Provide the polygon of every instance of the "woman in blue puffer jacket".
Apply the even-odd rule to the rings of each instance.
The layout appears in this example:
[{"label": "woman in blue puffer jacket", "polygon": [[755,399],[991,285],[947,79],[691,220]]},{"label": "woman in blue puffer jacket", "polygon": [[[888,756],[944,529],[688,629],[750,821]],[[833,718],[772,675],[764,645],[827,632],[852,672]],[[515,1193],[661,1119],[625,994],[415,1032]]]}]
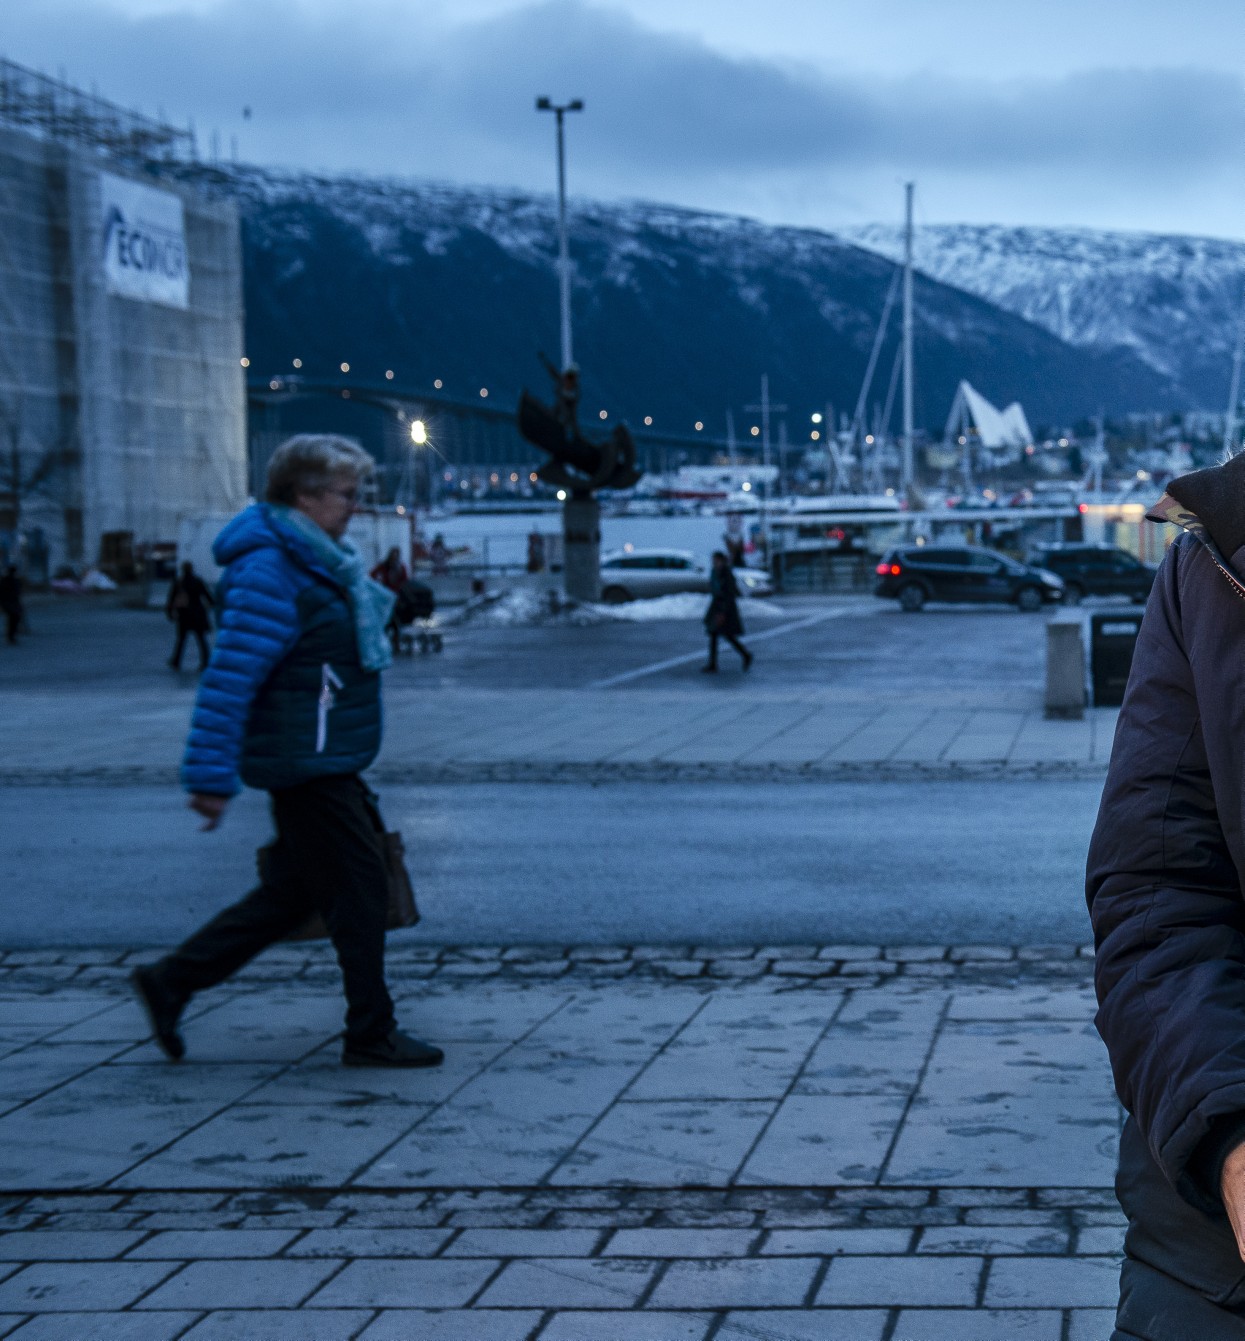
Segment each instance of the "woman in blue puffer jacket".
[{"label": "woman in blue puffer jacket", "polygon": [[394,596],[367,577],[357,553],[343,538],[372,458],[344,438],[302,434],[281,444],[269,462],[265,502],[249,507],[224,528],[214,545],[214,558],[225,570],[218,589],[219,631],[196,701],[181,775],[193,808],[214,830],[241,784],[269,791],[277,836],[258,887],[157,963],[137,970],[132,980],[161,1048],[174,1060],[185,1054],[178,1021],[191,995],[224,980],[269,945],[289,935],[319,911],[329,931],[341,966],[347,1005],[343,1063],[366,1066],[431,1066],[442,1061],[442,1051],[399,1031],[384,976],[384,938],[388,904],[388,880],[381,819],[373,796],[358,775],[378,753],[381,736],[380,672],[392,659],[385,631]]}]

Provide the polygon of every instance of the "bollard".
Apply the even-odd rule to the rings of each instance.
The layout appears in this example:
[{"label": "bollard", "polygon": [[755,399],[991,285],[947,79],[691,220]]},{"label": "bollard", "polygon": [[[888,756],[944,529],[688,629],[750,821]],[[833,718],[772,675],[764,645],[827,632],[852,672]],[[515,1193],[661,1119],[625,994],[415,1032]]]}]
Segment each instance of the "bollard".
[{"label": "bollard", "polygon": [[1079,617],[1056,617],[1047,623],[1045,716],[1049,718],[1078,720],[1083,718],[1085,703],[1085,669],[1083,623]]}]

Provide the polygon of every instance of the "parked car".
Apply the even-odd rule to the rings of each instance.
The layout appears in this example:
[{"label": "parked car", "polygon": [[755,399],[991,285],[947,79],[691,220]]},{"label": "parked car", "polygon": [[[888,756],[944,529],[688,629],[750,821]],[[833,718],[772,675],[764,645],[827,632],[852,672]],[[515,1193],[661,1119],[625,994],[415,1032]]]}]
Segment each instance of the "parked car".
[{"label": "parked car", "polygon": [[1033,553],[1033,561],[1064,579],[1064,601],[1073,606],[1086,596],[1125,595],[1136,603],[1145,603],[1156,576],[1156,569],[1143,564],[1129,552],[1111,546],[1086,544],[1063,544],[1037,547]]},{"label": "parked car", "polygon": [[[709,589],[709,568],[690,551],[673,549],[633,549],[606,553],[602,556],[600,572],[603,601],[610,603],[621,603],[633,600],[688,592],[707,593]],[[736,568],[733,571],[741,597],[773,595],[773,586],[767,574],[758,569]]]},{"label": "parked car", "polygon": [[933,545],[906,545],[889,550],[876,567],[877,579],[874,590],[876,596],[897,599],[905,611],[918,612],[927,601],[1012,603],[1024,611],[1037,611],[1044,604],[1061,601],[1065,586],[1058,576],[1041,568],[1025,565],[987,549]]}]

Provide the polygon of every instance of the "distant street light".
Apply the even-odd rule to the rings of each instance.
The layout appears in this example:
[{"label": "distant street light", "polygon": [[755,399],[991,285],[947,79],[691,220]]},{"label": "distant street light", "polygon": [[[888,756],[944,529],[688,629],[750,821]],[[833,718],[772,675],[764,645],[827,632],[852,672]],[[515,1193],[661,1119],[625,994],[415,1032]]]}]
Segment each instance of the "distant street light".
[{"label": "distant street light", "polygon": [[421,446],[426,444],[428,440],[427,429],[423,420],[416,419],[411,422],[410,429],[410,434],[412,442],[416,445]]},{"label": "distant street light", "polygon": [[553,112],[556,117],[558,181],[559,273],[560,283],[561,370],[565,372],[573,363],[570,296],[570,267],[566,215],[565,154],[564,116],[568,112],[583,111],[583,100],[577,99],[563,105],[554,105],[548,97],[537,97],[536,110]]}]

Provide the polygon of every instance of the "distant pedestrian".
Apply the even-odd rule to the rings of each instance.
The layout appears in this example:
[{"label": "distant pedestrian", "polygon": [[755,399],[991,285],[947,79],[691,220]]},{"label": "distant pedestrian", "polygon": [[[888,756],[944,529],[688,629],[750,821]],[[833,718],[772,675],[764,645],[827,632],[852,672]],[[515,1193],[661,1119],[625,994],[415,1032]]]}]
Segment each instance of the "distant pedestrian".
[{"label": "distant pedestrian", "polygon": [[720,551],[714,553],[710,581],[711,601],[703,620],[709,637],[709,660],[702,670],[707,673],[715,673],[717,669],[717,650],[719,637],[724,638],[741,656],[744,671],[749,670],[754,657],[740,640],[744,631],[738,607],[739,592],[727,555]]},{"label": "distant pedestrian", "polygon": [[270,791],[277,841],[266,850],[258,887],[156,963],[136,970],[132,980],[161,1049],[174,1060],[185,1053],[178,1022],[192,995],[220,983],[273,943],[297,931],[318,911],[327,926],[343,976],[347,1004],[343,1064],[357,1066],[416,1067],[440,1064],[442,1052],[399,1031],[383,973],[389,878],[384,828],[375,797],[359,776],[378,753],[381,735],[381,672],[392,660],[384,632],[394,596],[368,578],[357,552],[343,538],[372,458],[344,438],[303,434],[283,442],[269,462],[265,502],[251,505],[217,536],[213,553],[221,567],[219,635],[200,685],[181,774],[193,808],[214,830],[241,784]]},{"label": "distant pedestrian", "polygon": [[400,548],[394,546],[388,552],[384,559],[371,570],[371,578],[396,595],[400,592],[411,576],[401,558]]},{"label": "distant pedestrian", "polygon": [[448,570],[449,551],[442,535],[438,533],[434,538],[430,548],[430,556],[433,574],[439,576],[444,576]]},{"label": "distant pedestrian", "polygon": [[0,580],[0,611],[4,612],[6,623],[6,639],[9,644],[16,645],[19,631],[24,618],[23,583],[15,566],[10,563]]},{"label": "distant pedestrian", "polygon": [[215,603],[210,589],[196,573],[190,561],[182,563],[180,571],[171,585],[166,602],[166,616],[176,624],[177,633],[174,650],[169,662],[170,667],[179,671],[182,654],[187,637],[193,634],[198,647],[200,671],[204,670],[209,661],[209,648],[206,635],[210,627],[210,611]]},{"label": "distant pedestrian", "polygon": [[537,574],[543,572],[546,565],[544,536],[538,530],[533,530],[527,537],[527,558],[526,569],[529,574]]}]

